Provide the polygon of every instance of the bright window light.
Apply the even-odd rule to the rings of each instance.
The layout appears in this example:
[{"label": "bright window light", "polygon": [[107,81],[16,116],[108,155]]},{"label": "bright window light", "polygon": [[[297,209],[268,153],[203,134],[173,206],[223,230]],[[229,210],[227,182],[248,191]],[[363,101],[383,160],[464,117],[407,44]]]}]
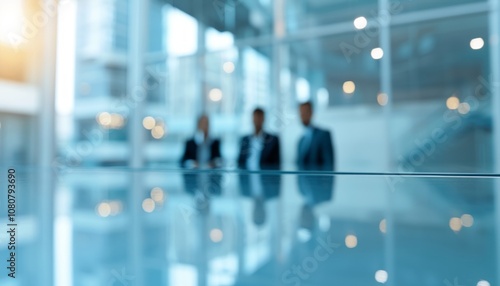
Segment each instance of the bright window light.
[{"label": "bright window light", "polygon": [[58,23],[57,57],[56,92],[56,105],[57,113],[61,115],[68,115],[72,114],[74,106],[75,66],[75,54],[76,16],[76,3],[73,1],[68,1],[66,4],[60,7],[60,13],[58,13]]},{"label": "bright window light", "polygon": [[228,32],[220,32],[215,29],[211,28],[208,28],[206,32],[206,46],[207,50],[211,51],[215,50],[219,50],[231,47],[234,43],[234,38],[232,33]]},{"label": "bright window light", "polygon": [[327,89],[325,88],[320,88],[317,92],[317,100],[319,105],[323,107],[327,107],[329,104],[329,93]]},{"label": "bright window light", "polygon": [[0,1],[0,42],[8,44],[12,44],[12,36],[22,36],[21,33],[23,22],[23,7],[22,5],[23,1]]},{"label": "bright window light", "polygon": [[299,78],[296,83],[296,86],[297,98],[299,102],[304,102],[309,100],[310,98],[310,88],[309,84],[307,80],[303,78]]},{"label": "bright window light", "polygon": [[165,22],[164,23],[167,37],[166,40],[166,48],[168,53],[172,55],[178,56],[195,54],[197,50],[197,36],[198,28],[196,19],[189,15],[179,10],[179,9],[167,6],[164,11],[165,17],[164,16]]}]

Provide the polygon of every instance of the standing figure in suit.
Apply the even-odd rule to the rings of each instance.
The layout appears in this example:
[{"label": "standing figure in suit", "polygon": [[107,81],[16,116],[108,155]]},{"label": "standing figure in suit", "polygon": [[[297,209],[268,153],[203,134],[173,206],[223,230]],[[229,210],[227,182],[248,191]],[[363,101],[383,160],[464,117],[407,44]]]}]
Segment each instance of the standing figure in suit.
[{"label": "standing figure in suit", "polygon": [[221,160],[220,143],[220,139],[214,139],[209,136],[209,119],[207,115],[203,115],[198,118],[197,130],[193,138],[188,140],[185,145],[185,150],[181,160],[181,166],[185,168],[214,168],[219,166]]},{"label": "standing figure in suit", "polygon": [[300,105],[300,114],[301,120],[305,128],[305,131],[299,142],[298,155],[298,165],[300,169],[307,170],[311,170],[334,171],[335,162],[334,149],[333,146],[330,131],[321,129],[313,126],[311,122],[313,113],[313,107],[311,102],[306,102],[301,104]]},{"label": "standing figure in suit", "polygon": [[[264,170],[279,170],[281,161],[279,138],[264,131],[263,129],[265,118],[265,112],[260,108],[256,108],[253,112],[253,116],[254,134],[242,137],[240,145],[240,150],[238,158],[238,165],[240,169],[253,171]],[[280,176],[275,174],[242,173],[240,176],[240,188],[242,195],[253,198],[255,203],[254,206],[254,222],[258,225],[264,224],[266,216],[264,204],[265,200],[279,196],[280,190]]]},{"label": "standing figure in suit", "polygon": [[[334,171],[335,162],[335,155],[330,132],[313,126],[311,122],[313,113],[313,107],[311,102],[305,102],[300,105],[300,114],[301,120],[305,128],[305,131],[298,144],[298,168],[302,171]],[[302,227],[313,228],[314,217],[313,210],[314,206],[322,202],[329,201],[333,195],[334,176],[329,174],[321,175],[316,175],[302,174],[298,176],[299,189],[304,199],[304,203],[301,214],[301,221]]]},{"label": "standing figure in suit", "polygon": [[[183,155],[180,161],[181,167],[188,169],[213,169],[221,166],[220,139],[211,138],[209,134],[209,119],[207,115],[203,115],[199,117],[197,124],[197,129],[193,138],[186,141]],[[211,194],[219,194],[220,192],[221,175],[213,172],[203,172],[199,174],[192,174],[188,173],[184,174],[185,187],[186,191],[192,194],[200,193],[207,197]]]},{"label": "standing figure in suit", "polygon": [[240,150],[238,160],[238,164],[239,168],[252,170],[263,169],[273,169],[275,170],[280,168],[280,145],[279,138],[276,136],[268,133],[263,130],[263,127],[265,119],[265,112],[260,108],[256,108],[253,112],[253,117],[254,133],[251,135],[245,136],[241,139]]}]

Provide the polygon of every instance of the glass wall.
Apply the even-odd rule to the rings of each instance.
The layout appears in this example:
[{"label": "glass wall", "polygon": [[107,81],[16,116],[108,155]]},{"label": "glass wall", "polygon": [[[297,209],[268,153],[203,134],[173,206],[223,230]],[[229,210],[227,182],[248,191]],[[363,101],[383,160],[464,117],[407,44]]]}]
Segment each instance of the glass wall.
[{"label": "glass wall", "polygon": [[[375,283],[418,285],[458,284],[457,279],[471,285],[495,285],[499,255],[500,196],[493,192],[499,189],[500,155],[500,0],[307,0],[25,0],[0,2],[0,169],[17,168],[20,177],[19,218],[23,225],[21,260],[28,265],[35,256],[38,267],[25,267],[22,278],[14,284],[0,276],[0,284],[13,285],[86,285],[117,284],[123,266],[133,270],[139,285],[167,284],[176,285],[229,285],[273,281],[273,285],[294,283],[296,277],[285,274],[311,252],[311,243],[330,233],[345,247],[340,254],[364,264],[350,273],[340,256],[320,272],[319,279],[333,275],[324,269],[336,268],[334,274],[355,285]],[[238,168],[237,161],[242,136],[253,133],[252,113],[258,106],[266,112],[264,130],[277,135],[281,143],[281,169],[249,175]],[[331,132],[335,151],[335,172],[316,174],[297,172],[299,141],[307,130],[300,121],[299,104],[310,101],[313,106],[313,125]],[[211,138],[221,139],[222,167],[215,170],[180,170],[180,160],[188,140],[195,139],[197,120],[204,114],[209,117]],[[254,179],[271,189],[247,190]],[[194,223],[184,223],[186,212],[194,211]],[[8,204],[0,204],[0,212],[7,213]],[[484,260],[471,264],[477,255]]]},{"label": "glass wall", "polygon": [[[491,48],[494,43],[490,36],[495,31],[488,25],[495,16],[487,2],[469,1],[454,2],[376,1],[259,1],[167,2],[150,0],[142,4],[143,15],[130,14],[132,3],[110,1],[97,13],[91,13],[93,2],[78,3],[75,26],[75,107],[72,116],[73,122],[60,145],[61,156],[89,141],[90,133],[102,139],[92,150],[77,160],[79,165],[127,165],[130,152],[138,152],[146,166],[177,166],[185,140],[193,136],[197,117],[204,112],[210,116],[212,136],[222,138],[222,150],[225,167],[234,167],[240,136],[252,132],[251,113],[255,107],[263,107],[267,113],[266,128],[282,138],[283,169],[294,170],[298,140],[302,133],[297,108],[299,103],[310,100],[315,104],[315,125],[332,131],[336,153],[337,171],[446,172],[493,172],[493,142],[491,92]],[[143,55],[138,62],[129,45],[141,46]],[[131,150],[133,139],[146,142],[140,150]],[[132,84],[131,67],[142,76]],[[147,22],[138,29],[132,29],[141,19]],[[140,116],[132,118],[132,111],[138,108]],[[130,126],[143,123],[142,131]],[[140,41],[131,42],[133,32]]]}]

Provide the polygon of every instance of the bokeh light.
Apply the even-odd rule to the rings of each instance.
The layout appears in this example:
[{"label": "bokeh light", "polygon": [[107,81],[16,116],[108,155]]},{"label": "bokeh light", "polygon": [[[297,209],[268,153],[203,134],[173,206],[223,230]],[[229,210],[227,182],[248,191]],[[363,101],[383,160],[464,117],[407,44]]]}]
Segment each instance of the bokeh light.
[{"label": "bokeh light", "polygon": [[357,246],[358,242],[358,240],[356,236],[354,235],[347,235],[345,239],[345,243],[346,247],[351,248],[355,248]]},{"label": "bokeh light", "polygon": [[460,103],[458,107],[458,111],[459,113],[464,115],[468,113],[469,113],[470,109],[470,105],[466,102],[462,102],[464,103]]},{"label": "bokeh light", "polygon": [[124,125],[124,120],[125,120],[123,116],[119,114],[111,114],[111,123],[110,121],[109,127],[113,129],[119,129],[123,127]]},{"label": "bokeh light", "polygon": [[467,227],[472,227],[474,223],[474,219],[472,215],[468,214],[465,214],[461,216],[461,220],[462,226]]},{"label": "bokeh light", "polygon": [[373,49],[372,49],[371,53],[371,57],[376,60],[378,60],[382,58],[384,54],[383,50],[381,49],[383,48],[375,48]]},{"label": "bokeh light", "polygon": [[377,96],[377,101],[380,106],[386,106],[388,102],[388,95],[384,93],[379,93]]},{"label": "bokeh light", "polygon": [[215,228],[210,231],[210,238],[213,242],[217,243],[223,240],[223,234],[222,230],[218,229],[219,228]]},{"label": "bokeh light", "polygon": [[457,217],[454,217],[450,219],[449,225],[452,230],[456,232],[460,231],[462,227],[462,223],[461,219]]},{"label": "bokeh light", "polygon": [[356,87],[354,82],[352,81],[345,81],[343,85],[343,92],[346,94],[351,94],[355,92]]},{"label": "bokeh light", "polygon": [[365,17],[361,16],[356,18],[353,23],[354,23],[355,28],[359,30],[364,29],[367,25],[367,19]]},{"label": "bokeh light", "polygon": [[143,127],[148,130],[152,130],[155,126],[156,125],[156,121],[153,117],[149,116],[148,116],[143,119]]},{"label": "bokeh light", "polygon": [[379,229],[381,232],[385,234],[387,231],[387,223],[386,219],[382,219],[379,224]]},{"label": "bokeh light", "polygon": [[224,72],[228,73],[229,74],[234,72],[235,68],[235,66],[233,62],[228,61],[223,64],[223,68]]},{"label": "bokeh light", "polygon": [[455,110],[459,107],[460,101],[456,96],[452,96],[447,99],[446,104],[447,108],[451,110]]},{"label": "bokeh light", "polygon": [[375,280],[379,283],[386,283],[388,279],[388,273],[384,270],[377,270],[375,274]]},{"label": "bokeh light", "polygon": [[165,133],[164,127],[162,126],[155,126],[151,131],[152,137],[155,139],[160,139],[164,137]]},{"label": "bokeh light", "polygon": [[149,198],[146,198],[142,203],[142,207],[145,212],[150,213],[154,211],[155,209],[155,203],[153,199]]},{"label": "bokeh light", "polygon": [[109,126],[111,123],[112,118],[110,113],[106,112],[100,112],[97,117],[97,121],[100,125],[105,126]]},{"label": "bokeh light", "polygon": [[156,202],[163,202],[165,197],[164,191],[160,188],[158,187],[156,187],[152,189],[150,195],[152,199]]},{"label": "bokeh light", "polygon": [[111,211],[112,211],[110,204],[107,202],[102,202],[97,206],[96,210],[97,214],[102,217],[107,217],[111,215]]},{"label": "bokeh light", "polygon": [[210,89],[209,95],[209,99],[212,101],[217,102],[222,100],[223,96],[221,89],[215,88],[211,90]]},{"label": "bokeh light", "polygon": [[479,49],[483,48],[484,44],[484,40],[482,38],[478,37],[479,38],[474,38],[470,41],[470,45],[471,49],[475,50],[479,50]]}]

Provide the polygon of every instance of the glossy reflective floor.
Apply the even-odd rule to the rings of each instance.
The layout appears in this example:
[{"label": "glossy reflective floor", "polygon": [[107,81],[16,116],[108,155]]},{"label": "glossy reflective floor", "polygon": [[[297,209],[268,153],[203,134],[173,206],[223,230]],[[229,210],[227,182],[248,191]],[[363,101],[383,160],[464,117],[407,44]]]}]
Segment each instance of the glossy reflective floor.
[{"label": "glossy reflective floor", "polygon": [[[277,173],[243,173],[236,171],[191,172],[178,170],[142,171],[98,169],[94,170],[73,170],[55,176],[53,266],[48,266],[54,273],[54,285],[286,285],[498,285],[499,229],[500,225],[498,192],[500,179],[494,176],[382,175],[367,174]],[[19,203],[20,219],[18,276],[15,280],[2,278],[1,285],[43,285],[36,259],[43,242],[40,237],[48,227],[41,222],[36,180],[36,174],[26,172],[19,184],[24,191]],[[2,260],[8,253],[1,247]]]}]

